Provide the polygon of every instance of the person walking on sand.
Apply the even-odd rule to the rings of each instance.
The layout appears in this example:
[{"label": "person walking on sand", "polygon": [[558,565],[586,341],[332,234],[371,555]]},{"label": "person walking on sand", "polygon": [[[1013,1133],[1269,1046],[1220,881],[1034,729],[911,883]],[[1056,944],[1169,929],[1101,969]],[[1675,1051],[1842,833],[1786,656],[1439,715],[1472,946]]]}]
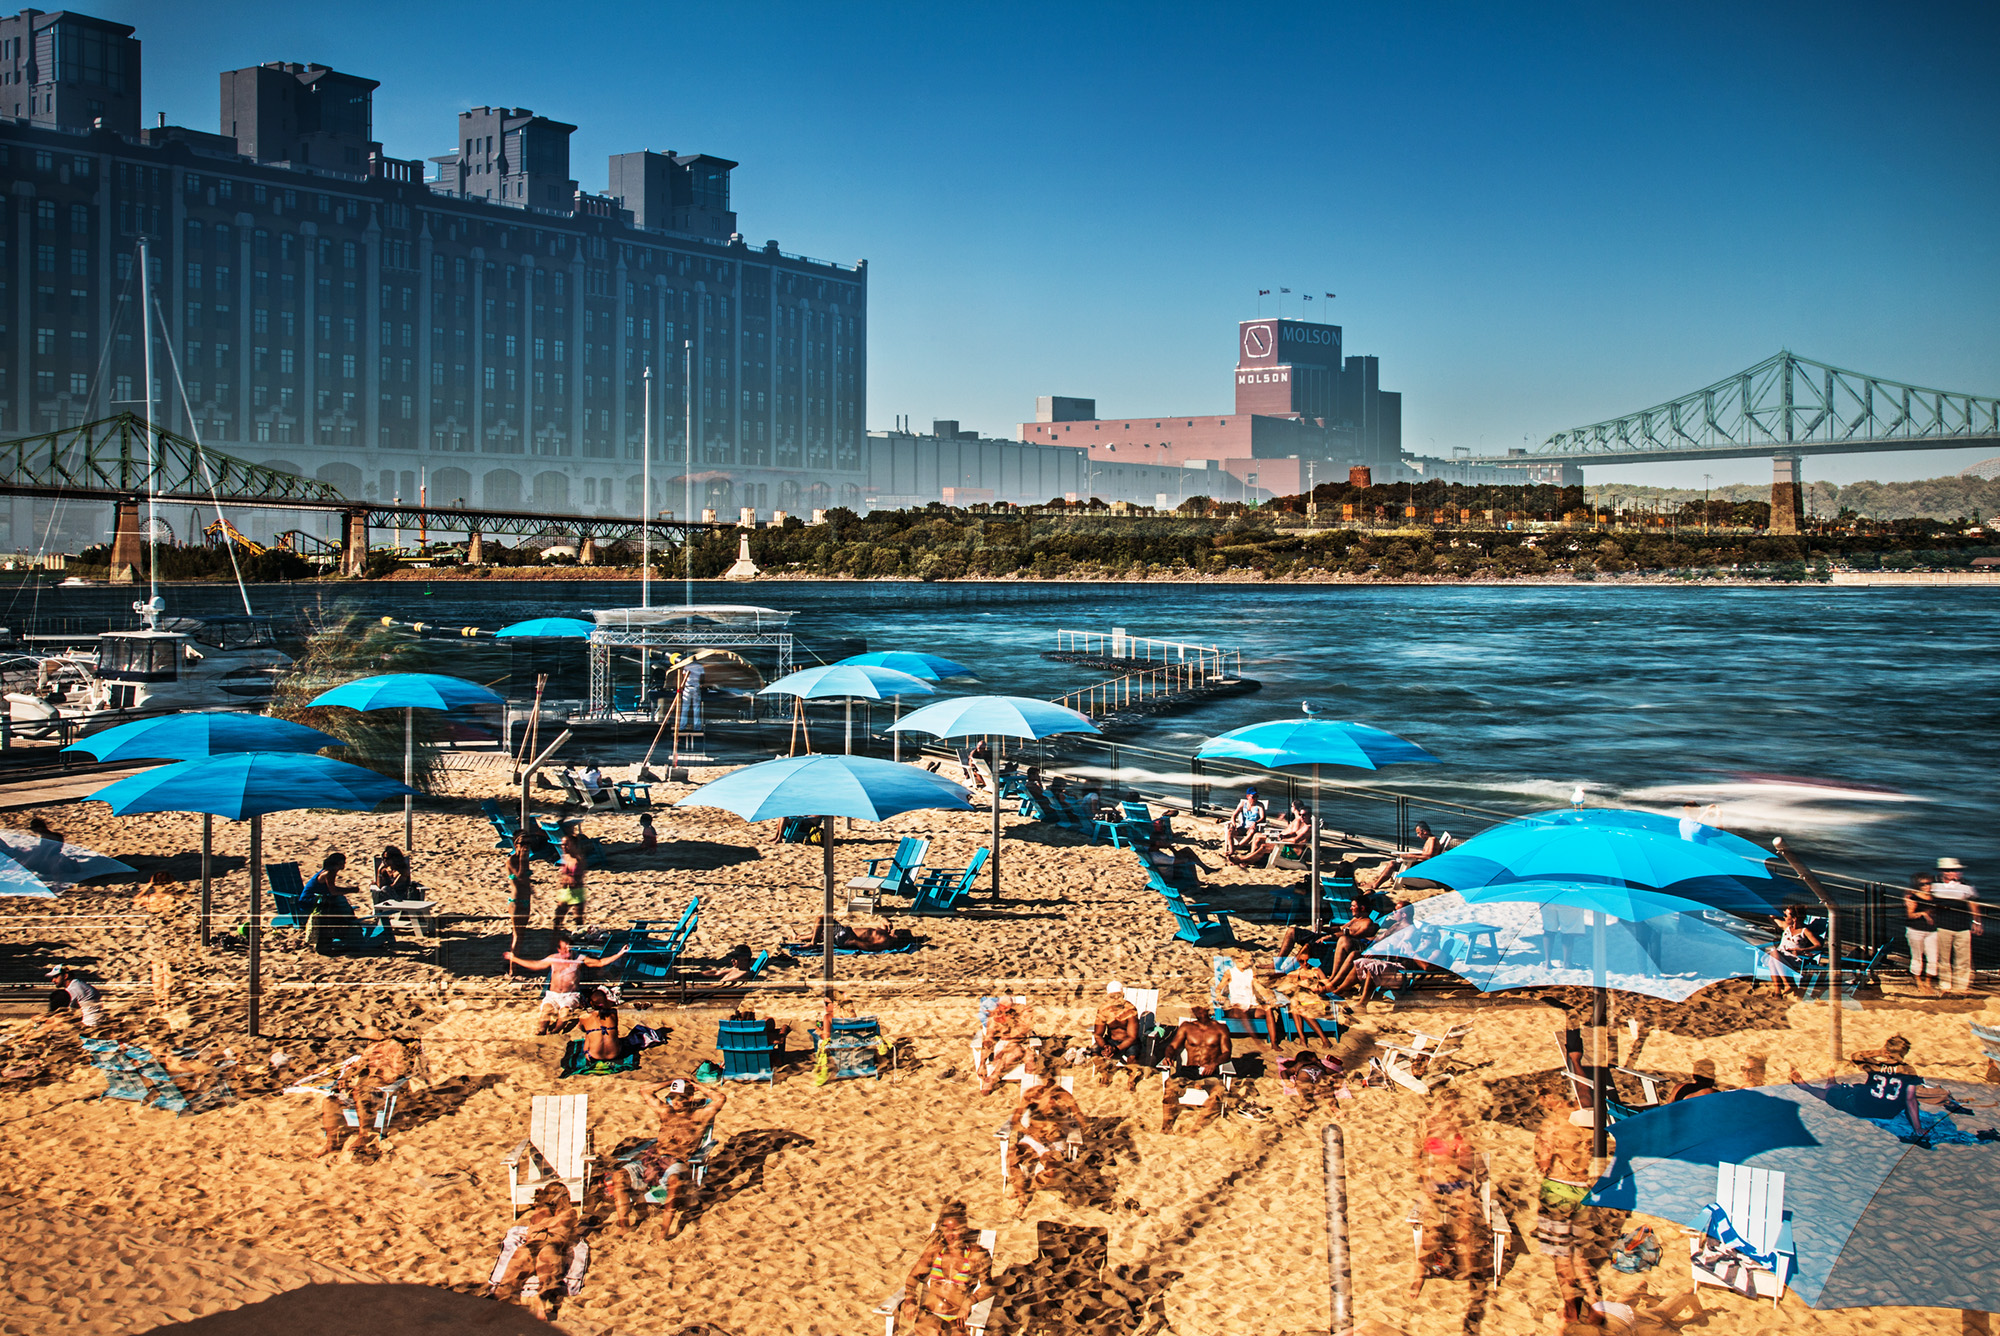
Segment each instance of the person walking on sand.
[{"label": "person walking on sand", "polygon": [[569,1266],[568,1258],[580,1231],[580,1218],[565,1186],[552,1181],[536,1192],[533,1209],[517,1225],[525,1231],[494,1290],[494,1298],[511,1302],[518,1297],[530,1272],[536,1276],[538,1286],[531,1309],[545,1320],[551,1315],[559,1281]]},{"label": "person walking on sand", "polygon": [[510,941],[508,951],[510,980],[519,977],[514,967],[514,956],[521,951],[524,936],[530,921],[532,894],[532,871],[533,857],[528,835],[518,830],[514,836],[513,847],[505,860],[510,889]]},{"label": "person walking on sand", "polygon": [[991,1278],[992,1256],[968,1230],[965,1203],[954,1201],[943,1205],[933,1230],[904,1282],[905,1295],[896,1315],[898,1332],[907,1321],[914,1336],[958,1336],[965,1332],[973,1307],[996,1293]]},{"label": "person walking on sand", "polygon": [[685,1212],[691,1204],[692,1161],[728,1098],[720,1091],[699,1091],[689,1079],[675,1079],[650,1088],[644,1096],[658,1119],[657,1143],[649,1155],[659,1172],[659,1185],[665,1189],[662,1211],[662,1239],[671,1239],[678,1233]]},{"label": "person walking on sand", "polygon": [[581,930],[585,924],[585,877],[587,869],[587,852],[580,830],[573,823],[564,827],[560,848],[561,857],[557,880],[558,891],[552,928],[559,937],[563,932],[566,913],[573,907],[575,914],[575,926]]},{"label": "person walking on sand", "polygon": [[1557,1092],[1542,1095],[1543,1119],[1537,1131],[1534,1151],[1536,1170],[1542,1175],[1533,1233],[1538,1251],[1551,1258],[1562,1303],[1559,1331],[1573,1324],[1600,1326],[1604,1319],[1592,1306],[1597,1298],[1594,1268],[1580,1263],[1577,1216],[1595,1178],[1592,1169],[1592,1128],[1575,1121],[1569,1102]]},{"label": "person walking on sand", "polygon": [[584,967],[605,968],[627,955],[627,947],[604,957],[585,957],[575,954],[570,938],[559,935],[554,955],[533,961],[518,958],[511,951],[502,954],[511,965],[518,965],[532,973],[548,971],[550,979],[538,1011],[535,1035],[547,1034],[570,1029],[576,1022],[575,1014],[581,1002],[578,981]]},{"label": "person walking on sand", "polygon": [[1424,1191],[1419,1222],[1425,1238],[1418,1250],[1417,1269],[1410,1293],[1413,1298],[1420,1294],[1425,1280],[1434,1274],[1461,1280],[1470,1278],[1478,1246],[1474,1233],[1482,1227],[1475,1190],[1474,1149],[1463,1128],[1459,1099],[1449,1090],[1441,1091],[1416,1129],[1414,1160]]},{"label": "person walking on sand", "polygon": [[1929,872],[1918,872],[1911,877],[1909,890],[1904,897],[1910,976],[1922,992],[1931,993],[1937,991],[1938,964],[1937,903],[1933,894],[1933,878]]},{"label": "person walking on sand", "polygon": [[1983,922],[1973,886],[1964,880],[1962,863],[1957,858],[1941,857],[1936,861],[1940,876],[1931,889],[1934,899],[1940,991],[1947,993],[1969,991],[1973,983],[1972,939],[1983,934]]}]

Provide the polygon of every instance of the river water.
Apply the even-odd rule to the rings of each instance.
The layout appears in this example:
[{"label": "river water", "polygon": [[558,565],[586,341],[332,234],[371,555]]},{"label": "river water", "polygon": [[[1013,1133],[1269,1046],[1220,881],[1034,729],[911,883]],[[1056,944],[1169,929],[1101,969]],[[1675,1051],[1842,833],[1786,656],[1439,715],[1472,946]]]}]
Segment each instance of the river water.
[{"label": "river water", "polygon": [[[1426,799],[1522,811],[1565,804],[1580,784],[1595,804],[1717,804],[1720,824],[1761,841],[1780,832],[1814,864],[1853,875],[1899,880],[1945,853],[1964,859],[1973,883],[2000,881],[2000,827],[1993,790],[2000,763],[2000,591],[1952,588],[1565,586],[1331,586],[1140,584],[758,583],[752,586],[698,585],[696,601],[751,602],[795,611],[801,637],[865,637],[871,649],[919,649],[955,658],[979,671],[979,690],[1053,698],[1103,674],[1043,659],[1059,628],[1128,633],[1236,647],[1262,691],[1152,721],[1128,738],[1143,747],[1188,754],[1208,735],[1298,710],[1301,699],[1422,742],[1444,764],[1384,771],[1370,780]],[[490,630],[514,620],[638,602],[635,583],[436,581],[327,587],[252,586],[256,611],[287,616],[317,606]],[[129,606],[131,590],[94,589],[41,594],[41,614],[114,615]],[[174,614],[241,612],[234,587],[176,586],[167,593]],[[655,583],[655,603],[680,601],[680,583]],[[1,623],[29,611],[25,593],[0,614]],[[1154,762],[1152,774],[1169,782],[1186,772]]]}]

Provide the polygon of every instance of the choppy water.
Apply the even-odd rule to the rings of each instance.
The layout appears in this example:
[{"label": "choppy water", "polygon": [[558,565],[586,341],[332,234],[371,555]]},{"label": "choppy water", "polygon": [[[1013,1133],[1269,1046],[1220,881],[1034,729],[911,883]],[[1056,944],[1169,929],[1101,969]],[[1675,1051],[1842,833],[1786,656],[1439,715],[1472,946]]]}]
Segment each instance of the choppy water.
[{"label": "choppy water", "polygon": [[[976,667],[984,690],[1049,697],[1088,683],[1094,673],[1042,659],[1058,628],[1110,630],[1241,647],[1245,672],[1265,689],[1152,723],[1133,742],[1180,752],[1227,728],[1296,711],[1301,697],[1424,743],[1446,764],[1383,772],[1378,781],[1424,797],[1518,809],[1564,804],[1579,783],[1597,800],[1666,807],[1687,799],[1719,804],[1722,824],[1754,838],[1780,832],[1814,862],[1857,875],[1899,879],[1945,852],[1966,860],[1974,884],[2000,881],[2000,824],[1992,795],[2000,763],[2000,592],[1955,588],[1405,587],[1399,586],[953,585],[760,582],[752,587],[701,585],[696,599],[795,608],[802,636],[865,636],[871,648],[927,649]],[[515,619],[637,602],[632,584],[438,582],[339,588],[253,587],[258,612],[285,613],[332,600],[372,614],[493,628]],[[175,613],[241,611],[233,588],[173,588]],[[91,615],[125,608],[129,591],[92,590],[63,594],[63,611]],[[679,584],[655,585],[656,602],[679,601]],[[0,621],[27,611],[22,599]]]}]

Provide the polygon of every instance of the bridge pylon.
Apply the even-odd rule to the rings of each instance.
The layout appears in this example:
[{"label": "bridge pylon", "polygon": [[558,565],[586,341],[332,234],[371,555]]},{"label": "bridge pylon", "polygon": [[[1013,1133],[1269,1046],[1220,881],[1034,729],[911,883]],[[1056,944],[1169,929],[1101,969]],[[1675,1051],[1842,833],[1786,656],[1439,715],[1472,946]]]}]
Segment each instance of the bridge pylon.
[{"label": "bridge pylon", "polygon": [[366,574],[369,545],[369,513],[365,508],[345,511],[340,563],[341,575],[358,579]]},{"label": "bridge pylon", "polygon": [[141,564],[146,560],[139,518],[139,497],[127,495],[115,502],[115,518],[109,563],[109,582],[113,584],[133,584],[139,579]]},{"label": "bridge pylon", "polygon": [[1803,521],[1803,498],[1802,457],[1797,454],[1778,454],[1773,457],[1773,480],[1771,489],[1769,531],[1773,533],[1798,533]]}]

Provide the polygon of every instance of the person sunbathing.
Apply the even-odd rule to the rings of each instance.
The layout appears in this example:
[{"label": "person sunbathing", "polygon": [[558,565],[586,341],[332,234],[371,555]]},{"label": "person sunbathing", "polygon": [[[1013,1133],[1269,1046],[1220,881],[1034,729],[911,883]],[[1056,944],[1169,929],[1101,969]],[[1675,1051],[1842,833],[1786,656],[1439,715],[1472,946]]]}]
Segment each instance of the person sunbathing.
[{"label": "person sunbathing", "polygon": [[1410,963],[1396,957],[1357,954],[1348,957],[1338,969],[1330,972],[1331,990],[1343,998],[1348,997],[1350,989],[1359,990],[1352,1000],[1365,1004],[1373,992],[1403,986],[1410,968]]},{"label": "person sunbathing", "polygon": [[1107,986],[1107,997],[1098,1010],[1093,1028],[1095,1051],[1094,1064],[1100,1086],[1109,1086],[1113,1071],[1123,1068],[1131,1074],[1131,1088],[1136,1089],[1141,1073],[1135,1057],[1140,1036],[1140,1016],[1135,1006],[1125,995],[1121,983],[1112,980]]},{"label": "person sunbathing", "polygon": [[1266,818],[1266,809],[1259,799],[1255,787],[1247,788],[1226,822],[1224,833],[1224,854],[1233,862],[1237,853],[1253,841]]},{"label": "person sunbathing", "polygon": [[1689,1079],[1677,1082],[1670,1088],[1663,1102],[1673,1103],[1719,1091],[1715,1063],[1711,1058],[1700,1058],[1693,1063],[1692,1074]]},{"label": "person sunbathing", "polygon": [[[1284,1032],[1283,1013],[1277,995],[1257,977],[1253,968],[1232,963],[1227,970],[1217,972],[1211,979],[1210,1004],[1223,1012],[1227,1020],[1243,1022],[1252,1042],[1262,1042],[1267,1049],[1275,1051],[1282,1047]],[[1256,1023],[1260,1018],[1266,1025],[1266,1039],[1257,1040]]]},{"label": "person sunbathing", "polygon": [[965,1205],[955,1201],[944,1204],[932,1231],[904,1282],[904,1298],[898,1309],[897,1327],[907,1320],[916,1336],[957,1336],[964,1332],[973,1307],[997,1292],[991,1280],[992,1254],[968,1231]]},{"label": "person sunbathing", "polygon": [[774,1061],[781,1060],[785,1054],[787,1039],[793,1028],[790,1024],[781,1024],[773,1018],[760,1017],[752,1008],[742,1007],[731,1013],[728,1019],[733,1021],[762,1022],[766,1036],[772,1045],[772,1054]]},{"label": "person sunbathing", "polygon": [[1183,1107],[1182,1097],[1192,1090],[1204,1096],[1181,1130],[1188,1134],[1197,1133],[1222,1112],[1225,1086],[1221,1069],[1230,1059],[1231,1035],[1226,1025],[1199,1011],[1181,1022],[1167,1041],[1166,1054],[1171,1065],[1163,1092],[1162,1133],[1172,1133]]},{"label": "person sunbathing", "polygon": [[377,1142],[374,1109],[385,1087],[409,1074],[409,1057],[403,1045],[393,1038],[364,1034],[375,1041],[352,1061],[343,1064],[336,1072],[331,1093],[320,1101],[323,1145],[313,1158],[322,1158],[339,1149],[349,1136],[341,1093],[345,1090],[357,1120],[352,1141],[357,1151]]},{"label": "person sunbathing", "polygon": [[1335,931],[1332,952],[1326,967],[1330,973],[1338,973],[1346,963],[1366,950],[1378,936],[1378,926],[1368,911],[1366,897],[1357,896],[1348,903],[1349,917]]},{"label": "person sunbathing", "polygon": [[1020,1099],[1009,1119],[1007,1130],[1011,1150],[1005,1195],[1026,1203],[1038,1186],[1050,1186],[1066,1157],[1065,1142],[1080,1147],[1087,1123],[1075,1097],[1055,1081],[1030,1077],[1023,1081]]},{"label": "person sunbathing", "polygon": [[1282,824],[1267,832],[1261,829],[1253,830],[1245,842],[1227,855],[1230,862],[1243,867],[1262,866],[1276,851],[1295,861],[1308,857],[1311,828],[1311,813],[1304,803],[1294,802],[1290,814]]},{"label": "person sunbathing", "polygon": [[493,1291],[494,1298],[511,1302],[518,1297],[530,1272],[536,1277],[538,1286],[530,1309],[545,1320],[552,1314],[558,1282],[568,1269],[570,1252],[580,1231],[580,1218],[565,1186],[557,1181],[544,1184],[535,1194],[533,1209],[516,1225],[526,1230]]},{"label": "person sunbathing", "polygon": [[[892,930],[886,927],[867,927],[852,928],[834,921],[834,949],[870,953],[899,950],[911,944],[914,939],[910,930],[900,928]],[[821,948],[825,920],[815,920],[809,933],[801,939],[804,945],[811,948]]]},{"label": "person sunbathing", "polygon": [[1342,1065],[1339,1059],[1329,1054],[1323,1057],[1303,1048],[1277,1064],[1277,1073],[1286,1092],[1310,1103],[1322,1098],[1332,1098],[1342,1074]]},{"label": "person sunbathing", "polygon": [[1003,1079],[1018,1066],[1026,1066],[1030,1055],[1029,1041],[1034,1037],[1034,1012],[1027,1003],[1004,999],[988,1014],[981,1039],[978,1070],[981,1082],[980,1094],[990,1094]]},{"label": "person sunbathing", "polygon": [[573,945],[568,936],[559,936],[555,953],[543,959],[531,961],[516,957],[511,951],[503,952],[504,959],[531,972],[548,971],[550,979],[538,1011],[534,1034],[539,1035],[566,1031],[576,1025],[575,1013],[581,1002],[578,980],[585,967],[605,968],[628,954],[625,948],[605,957],[584,957],[575,953]]},{"label": "person sunbathing", "polygon": [[578,1027],[585,1055],[594,1062],[614,1062],[624,1056],[626,1051],[620,1032],[618,1007],[604,990],[594,988],[589,991],[581,1008]]},{"label": "person sunbathing", "polygon": [[699,1091],[690,1080],[676,1078],[645,1091],[645,1099],[658,1117],[657,1143],[646,1158],[649,1177],[665,1190],[662,1206],[662,1239],[674,1238],[687,1208],[692,1205],[692,1161],[728,1098],[720,1091]]},{"label": "person sunbathing", "polygon": [[1332,978],[1316,965],[1306,964],[1278,976],[1284,990],[1275,995],[1285,1002],[1299,1029],[1302,1043],[1307,1029],[1322,1040],[1338,1039],[1338,1025],[1330,1036],[1322,1023],[1329,1021],[1331,1009],[1323,994],[1333,990]]}]

